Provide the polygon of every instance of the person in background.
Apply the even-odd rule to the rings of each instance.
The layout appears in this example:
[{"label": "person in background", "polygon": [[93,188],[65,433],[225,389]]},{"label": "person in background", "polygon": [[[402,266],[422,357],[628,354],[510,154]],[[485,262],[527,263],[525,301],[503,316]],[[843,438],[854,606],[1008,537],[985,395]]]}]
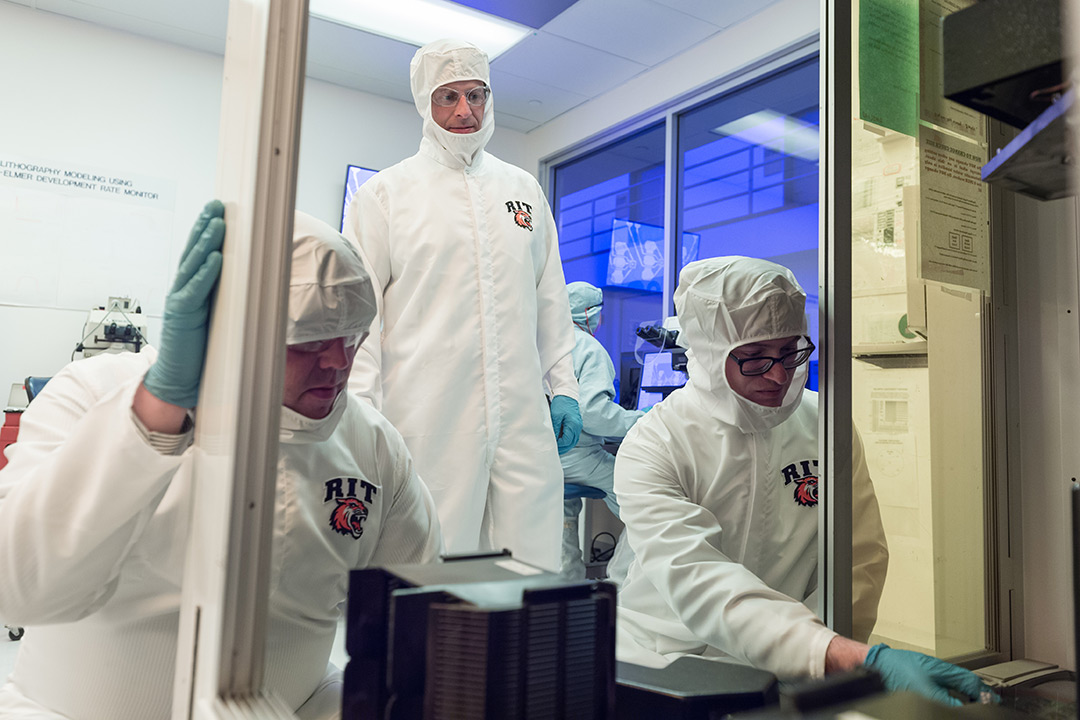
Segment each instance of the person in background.
[{"label": "person in background", "polygon": [[[149,720],[170,718],[183,566],[191,517],[194,415],[204,363],[211,298],[222,264],[225,207],[216,201],[209,203],[195,225],[166,302],[160,344],[139,353],[104,354],[69,364],[50,381],[23,415],[19,441],[9,448],[10,461],[0,474],[0,615],[27,627],[11,678],[0,690],[0,717]],[[437,559],[441,542],[433,501],[414,470],[403,441],[393,427],[373,409],[344,392],[355,352],[367,333],[376,308],[370,280],[354,247],[325,223],[296,212],[286,334],[286,350],[265,661],[265,686],[303,718],[335,718],[340,712],[340,675],[329,661],[350,569],[389,563],[425,562]]]},{"label": "person in background", "polygon": [[[910,689],[952,705],[949,689],[975,699],[988,689],[973,673],[928,656],[845,638],[828,628],[803,601],[813,606],[818,581],[817,542],[818,423],[816,394],[804,388],[812,345],[806,335],[805,294],[790,271],[769,261],[727,256],[690,263],[682,271],[674,299],[681,329],[679,341],[687,350],[689,380],[637,423],[622,444],[615,464],[615,488],[633,557],[619,596],[617,659],[659,668],[682,654],[741,662],[773,673],[783,680],[814,678],[866,664],[881,673],[889,690]],[[857,432],[853,434],[853,636],[866,640],[873,626],[887,567],[888,554],[878,507]]]},{"label": "person in background", "polygon": [[[602,447],[606,438],[621,439],[644,412],[625,409],[616,403],[614,388],[615,368],[604,346],[593,336],[600,324],[603,301],[603,291],[587,282],[571,282],[567,287],[574,329],[575,343],[572,354],[574,370],[579,386],[579,398],[583,427],[577,446],[560,457],[565,483],[593,487],[605,492],[604,502],[617,518],[619,509],[613,488],[615,457]],[[565,499],[561,574],[568,579],[585,579],[586,570],[579,542],[578,520],[582,507],[581,498]]]},{"label": "person in background", "polygon": [[349,388],[381,410],[400,431],[436,501],[448,552],[461,553],[508,548],[519,559],[556,572],[562,511],[562,476],[558,456],[576,444],[581,425],[571,353],[574,343],[555,225],[541,188],[531,175],[490,155],[484,149],[494,131],[495,115],[487,55],[467,42],[440,39],[419,49],[410,63],[411,86],[416,107],[424,122],[419,153],[375,175],[361,187],[347,209],[344,234],[357,244],[372,274],[378,306],[371,340],[359,351]]}]

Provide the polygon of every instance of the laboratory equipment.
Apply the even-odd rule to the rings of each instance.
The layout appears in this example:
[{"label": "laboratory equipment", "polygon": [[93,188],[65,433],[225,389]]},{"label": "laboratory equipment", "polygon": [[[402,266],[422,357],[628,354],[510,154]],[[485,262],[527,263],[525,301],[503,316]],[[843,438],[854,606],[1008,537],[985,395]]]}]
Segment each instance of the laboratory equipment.
[{"label": "laboratory equipment", "polygon": [[710,720],[723,717],[730,713],[774,706],[779,702],[779,686],[777,678],[771,673],[741,664],[708,660],[694,656],[682,656],[663,668],[650,668],[623,662],[617,662],[617,717],[621,720],[652,720],[657,717],[666,720]]},{"label": "laboratory equipment", "polygon": [[[646,353],[643,357],[643,363],[640,381],[637,409],[644,409],[653,405],[665,398],[672,392],[685,384],[688,378],[685,369],[685,352],[669,350],[658,352]],[[681,364],[682,369],[676,369]]]},{"label": "laboratory equipment", "polygon": [[[640,373],[632,373],[629,379],[636,386],[635,401],[630,407],[641,410],[653,406],[687,381],[686,369],[687,363],[685,348],[678,344],[679,330],[678,318],[671,316],[658,325],[643,324],[634,331],[638,339],[634,357],[641,365]],[[645,345],[650,345],[657,350],[647,350]]]},{"label": "laboratory equipment", "polygon": [[147,344],[147,329],[146,318],[137,302],[128,297],[114,297],[110,296],[107,305],[90,310],[84,327],[83,336],[75,348],[75,352],[82,352],[84,358],[103,353],[115,353],[127,351],[139,352],[143,345]]},{"label": "laboratory equipment", "polygon": [[943,91],[947,98],[1016,127],[1023,128],[1038,117],[1049,105],[1052,96],[1064,89],[1061,3],[1057,0],[1028,0],[1021,2],[1006,0],[984,0],[946,15],[942,21],[943,73]]},{"label": "laboratory equipment", "polygon": [[594,581],[566,582],[556,575],[518,561],[507,552],[447,557],[440,563],[390,566],[351,571],[345,642],[350,659],[344,673],[342,720],[373,718],[387,720],[453,717],[462,720],[532,718],[538,720],[640,719],[692,720],[722,717],[725,713],[776,705],[779,687],[775,675],[746,666],[685,657],[660,670],[615,661],[615,585]]},{"label": "laboratory equipment", "polygon": [[442,563],[388,566],[351,572],[345,643],[350,659],[344,673],[342,719],[374,718],[417,720],[421,718],[566,718],[603,720],[614,717],[615,586],[604,582],[565,582],[557,576],[516,560],[506,550],[501,554],[449,557]]}]

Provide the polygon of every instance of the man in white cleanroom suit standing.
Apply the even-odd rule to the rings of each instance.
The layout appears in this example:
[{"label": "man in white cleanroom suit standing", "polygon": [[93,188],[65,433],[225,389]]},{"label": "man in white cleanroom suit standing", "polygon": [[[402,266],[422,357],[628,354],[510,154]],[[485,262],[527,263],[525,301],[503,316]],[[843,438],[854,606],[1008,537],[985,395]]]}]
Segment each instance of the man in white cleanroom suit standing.
[{"label": "man in white cleanroom suit standing", "polygon": [[[782,680],[813,678],[867,664],[881,672],[889,689],[910,689],[951,704],[959,704],[946,693],[949,687],[977,699],[987,688],[970,672],[925,655],[865,644],[836,635],[804,603],[817,590],[817,521],[818,441],[817,394],[804,388],[812,345],[806,335],[805,294],[790,271],[769,261],[730,256],[693,262],[682,270],[674,299],[681,329],[678,342],[687,349],[689,380],[637,423],[621,445],[615,468],[615,488],[634,557],[619,596],[618,659],[648,666],[662,666],[682,655],[738,661],[772,672]],[[853,635],[866,640],[875,621],[888,557],[879,511],[857,433],[853,461]]]},{"label": "man in white cleanroom suit standing", "polygon": [[[0,475],[0,614],[26,628],[12,676],[0,692],[0,717],[135,720],[170,718],[183,564],[191,511],[194,415],[206,347],[209,299],[222,263],[223,205],[209,203],[194,228],[166,306],[160,343],[137,354],[101,355],[72,363],[55,376],[24,413],[18,442],[8,448],[10,461]],[[340,714],[340,679],[329,661],[350,569],[383,564],[434,560],[441,547],[433,500],[416,474],[400,435],[377,412],[345,391],[353,356],[375,313],[370,281],[355,248],[328,225],[298,212],[296,217],[286,335],[288,342],[281,422],[265,664],[265,685],[302,718],[335,718]]]},{"label": "man in white cleanroom suit standing", "polygon": [[[579,401],[583,424],[578,444],[560,457],[565,483],[595,487],[605,492],[604,502],[617,518],[620,510],[613,490],[614,456],[603,448],[606,438],[621,439],[644,412],[625,409],[616,403],[614,389],[615,369],[608,352],[593,335],[600,325],[603,300],[602,290],[586,282],[578,281],[567,285],[574,330],[575,344],[573,350],[574,372],[579,384]],[[561,575],[573,579],[585,579],[586,570],[578,538],[578,519],[583,505],[580,497],[564,500],[564,520]]]},{"label": "man in white cleanroom suit standing", "polygon": [[417,109],[424,121],[419,153],[375,175],[360,188],[347,211],[344,234],[357,242],[374,279],[378,310],[370,339],[357,355],[350,388],[382,411],[404,437],[420,473],[435,497],[448,553],[507,548],[518,558],[557,571],[562,510],[562,475],[557,454],[574,446],[581,426],[571,354],[574,343],[554,221],[539,185],[531,175],[490,155],[484,149],[494,130],[494,102],[486,54],[467,42],[441,39],[418,50],[411,63],[411,86]]}]

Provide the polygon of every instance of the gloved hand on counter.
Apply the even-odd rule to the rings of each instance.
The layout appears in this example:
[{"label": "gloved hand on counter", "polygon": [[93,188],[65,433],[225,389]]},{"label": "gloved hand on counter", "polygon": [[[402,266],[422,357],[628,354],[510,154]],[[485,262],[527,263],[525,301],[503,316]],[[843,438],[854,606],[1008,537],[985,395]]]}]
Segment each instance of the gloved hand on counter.
[{"label": "gloved hand on counter", "polygon": [[952,690],[978,701],[983,693],[988,693],[998,703],[1001,699],[976,675],[970,671],[928,655],[911,651],[893,649],[884,644],[877,644],[870,649],[864,664],[876,670],[881,676],[887,688],[892,691],[909,690],[951,706],[963,705],[961,701],[949,695],[948,690]]},{"label": "gloved hand on counter", "polygon": [[558,452],[561,456],[577,445],[582,428],[582,419],[577,401],[569,397],[557,394],[551,401],[550,408],[553,428],[557,440]]},{"label": "gloved hand on counter", "polygon": [[192,229],[188,242],[183,252],[175,281],[166,299],[157,359],[146,374],[143,384],[150,393],[162,401],[184,408],[194,408],[197,402],[207,343],[211,294],[218,280],[222,265],[221,249],[225,235],[224,206],[219,200],[207,203]]}]

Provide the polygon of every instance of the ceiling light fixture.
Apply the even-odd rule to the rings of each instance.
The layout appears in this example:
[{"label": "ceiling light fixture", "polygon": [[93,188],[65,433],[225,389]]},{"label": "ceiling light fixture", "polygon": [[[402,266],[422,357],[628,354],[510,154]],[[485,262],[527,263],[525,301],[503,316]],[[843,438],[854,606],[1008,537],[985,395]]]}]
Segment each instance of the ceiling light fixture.
[{"label": "ceiling light fixture", "polygon": [[445,0],[310,0],[309,7],[312,16],[418,46],[442,38],[463,38],[485,50],[490,61],[533,32],[531,28]]},{"label": "ceiling light fixture", "polygon": [[817,125],[769,110],[762,110],[745,116],[712,129],[712,133],[728,136],[750,144],[762,146],[778,152],[816,162],[819,157],[819,135]]}]

